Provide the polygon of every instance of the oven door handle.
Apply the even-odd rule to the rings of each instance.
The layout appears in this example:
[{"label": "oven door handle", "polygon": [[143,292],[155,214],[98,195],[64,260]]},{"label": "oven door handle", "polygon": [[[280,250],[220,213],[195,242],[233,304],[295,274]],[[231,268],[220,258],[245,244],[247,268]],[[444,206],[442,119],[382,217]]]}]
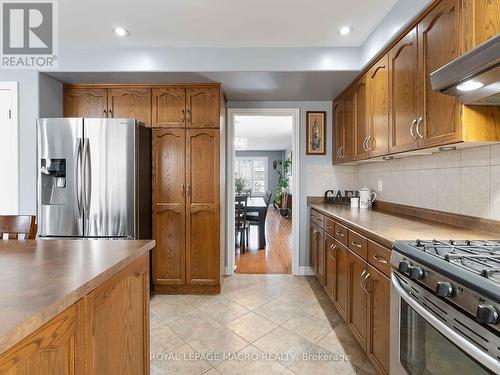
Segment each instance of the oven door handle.
[{"label": "oven door handle", "polygon": [[500,361],[497,361],[481,350],[476,347],[470,342],[443,323],[437,318],[420,305],[403,289],[394,273],[391,276],[391,280],[392,286],[403,300],[429,323],[453,343],[477,361],[496,373],[500,373]]}]

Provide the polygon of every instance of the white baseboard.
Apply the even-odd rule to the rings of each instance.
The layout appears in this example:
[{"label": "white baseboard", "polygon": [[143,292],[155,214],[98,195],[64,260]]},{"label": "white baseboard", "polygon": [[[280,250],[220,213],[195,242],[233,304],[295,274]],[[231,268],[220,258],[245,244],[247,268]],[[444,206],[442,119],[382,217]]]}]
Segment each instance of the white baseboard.
[{"label": "white baseboard", "polygon": [[230,276],[234,274],[234,270],[231,270],[232,267],[225,267],[225,274],[226,276]]},{"label": "white baseboard", "polygon": [[315,275],[315,274],[313,270],[310,266],[299,266],[299,267],[296,273],[294,274],[297,275],[311,276]]}]

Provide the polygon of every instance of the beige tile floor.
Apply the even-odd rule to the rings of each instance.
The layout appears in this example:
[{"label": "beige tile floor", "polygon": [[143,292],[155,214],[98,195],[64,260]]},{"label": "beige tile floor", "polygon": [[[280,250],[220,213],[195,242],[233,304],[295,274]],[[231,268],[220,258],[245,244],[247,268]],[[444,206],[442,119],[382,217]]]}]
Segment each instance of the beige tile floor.
[{"label": "beige tile floor", "polygon": [[375,370],[320,286],[314,278],[288,275],[236,275],[225,279],[221,295],[211,296],[156,295],[151,298],[151,374],[157,374],[286,374],[376,374]]}]

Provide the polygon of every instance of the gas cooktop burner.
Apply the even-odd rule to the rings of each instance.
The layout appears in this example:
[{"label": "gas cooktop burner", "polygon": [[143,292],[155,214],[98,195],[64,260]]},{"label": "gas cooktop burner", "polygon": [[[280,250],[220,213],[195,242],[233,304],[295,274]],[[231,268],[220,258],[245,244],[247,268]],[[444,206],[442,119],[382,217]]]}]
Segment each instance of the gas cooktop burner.
[{"label": "gas cooktop burner", "polygon": [[426,253],[454,264],[474,273],[490,279],[500,284],[500,241],[492,240],[482,240],[468,241],[470,240],[455,241],[451,240],[447,242],[436,240],[418,240],[414,243],[408,243],[413,247]]}]

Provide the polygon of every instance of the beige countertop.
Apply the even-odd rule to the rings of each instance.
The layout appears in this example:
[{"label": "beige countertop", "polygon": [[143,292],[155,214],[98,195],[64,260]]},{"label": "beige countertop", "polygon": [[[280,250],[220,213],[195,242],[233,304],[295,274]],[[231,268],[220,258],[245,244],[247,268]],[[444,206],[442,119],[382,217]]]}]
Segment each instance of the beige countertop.
[{"label": "beige countertop", "polygon": [[0,354],[5,351],[52,319],[57,315],[154,247],[156,242],[149,240],[34,240],[0,240]]},{"label": "beige countertop", "polygon": [[415,218],[410,216],[396,215],[391,213],[369,209],[352,208],[349,206],[338,205],[323,203],[309,203],[310,208],[328,216],[342,224],[350,226],[351,228],[389,248],[392,248],[392,243],[396,240],[437,239],[441,240],[480,239],[500,239],[500,234],[473,230],[461,227]]}]

